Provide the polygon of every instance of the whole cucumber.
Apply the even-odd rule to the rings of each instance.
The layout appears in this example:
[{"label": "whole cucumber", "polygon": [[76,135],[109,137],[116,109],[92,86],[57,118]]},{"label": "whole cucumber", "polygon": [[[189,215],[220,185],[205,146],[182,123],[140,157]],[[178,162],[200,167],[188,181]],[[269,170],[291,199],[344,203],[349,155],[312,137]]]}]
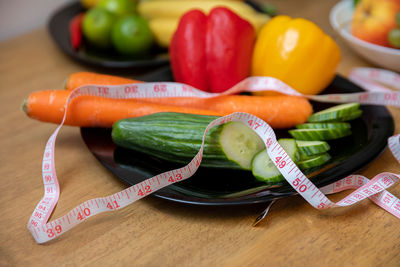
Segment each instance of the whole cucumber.
[{"label": "whole cucumber", "polygon": [[[210,116],[180,113],[156,113],[142,117],[125,119],[116,122],[113,126],[112,133],[112,139],[117,145],[151,155],[167,161],[186,164],[190,162],[200,149],[204,132],[208,124],[219,117],[214,116]],[[229,122],[223,125],[217,126],[211,129],[206,136],[202,161],[201,166],[219,168],[229,168],[251,170],[251,161],[254,155],[266,147],[261,138],[248,127],[240,122]]]}]

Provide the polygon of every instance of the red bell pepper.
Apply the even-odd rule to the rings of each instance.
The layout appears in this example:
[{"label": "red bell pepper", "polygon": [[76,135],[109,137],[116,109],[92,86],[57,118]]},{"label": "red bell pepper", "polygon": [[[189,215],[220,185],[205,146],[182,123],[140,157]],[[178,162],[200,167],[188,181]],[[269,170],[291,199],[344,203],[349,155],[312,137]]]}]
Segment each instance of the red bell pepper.
[{"label": "red bell pepper", "polygon": [[70,44],[74,50],[78,50],[82,42],[82,32],[81,28],[82,23],[85,13],[83,12],[74,16],[69,23],[69,24]]},{"label": "red bell pepper", "polygon": [[173,74],[175,81],[188,84],[204,91],[215,92],[223,92],[250,75],[252,52],[255,39],[255,31],[252,25],[247,21],[241,18],[231,10],[223,7],[218,7],[211,10],[208,16],[201,11],[197,10],[190,11],[183,15],[175,32],[170,45],[170,60]]}]

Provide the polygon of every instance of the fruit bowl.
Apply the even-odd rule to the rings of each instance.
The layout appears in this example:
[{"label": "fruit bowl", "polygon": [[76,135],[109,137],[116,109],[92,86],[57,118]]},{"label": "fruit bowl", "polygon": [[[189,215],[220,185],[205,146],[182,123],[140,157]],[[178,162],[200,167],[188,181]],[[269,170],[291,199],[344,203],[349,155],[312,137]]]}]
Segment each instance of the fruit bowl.
[{"label": "fruit bowl", "polygon": [[353,1],[349,0],[344,0],[336,4],[332,9],[330,13],[330,22],[335,31],[339,33],[341,37],[345,40],[354,51],[372,63],[378,66],[395,71],[400,72],[400,49],[390,48],[369,43],[353,36],[350,32],[350,26],[352,21],[353,11]]}]

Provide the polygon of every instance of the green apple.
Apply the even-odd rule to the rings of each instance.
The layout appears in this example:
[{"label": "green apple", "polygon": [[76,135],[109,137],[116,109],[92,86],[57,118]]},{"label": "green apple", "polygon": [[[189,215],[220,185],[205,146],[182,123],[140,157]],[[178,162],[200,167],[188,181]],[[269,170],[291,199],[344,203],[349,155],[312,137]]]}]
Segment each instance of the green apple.
[{"label": "green apple", "polygon": [[120,16],[128,14],[132,14],[136,12],[136,1],[132,0],[101,0],[97,3],[96,7],[99,7],[104,9],[112,13],[117,16]]},{"label": "green apple", "polygon": [[135,15],[127,15],[118,19],[115,23],[112,30],[112,42],[116,50],[122,54],[129,55],[139,55],[148,51],[152,47],[154,40],[153,34],[149,26],[147,21],[143,18],[139,16]]},{"label": "green apple", "polygon": [[105,9],[94,7],[96,8],[89,9],[85,15],[82,24],[82,31],[84,36],[90,44],[100,48],[106,48],[110,47],[111,43],[111,31],[115,20],[115,16],[106,10]]}]

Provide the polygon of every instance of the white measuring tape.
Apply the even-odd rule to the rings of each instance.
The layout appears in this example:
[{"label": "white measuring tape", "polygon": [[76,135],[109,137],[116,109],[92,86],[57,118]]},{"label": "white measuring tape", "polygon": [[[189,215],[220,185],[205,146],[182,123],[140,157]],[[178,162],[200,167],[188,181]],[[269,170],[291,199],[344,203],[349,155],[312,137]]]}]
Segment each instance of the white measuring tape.
[{"label": "white measuring tape", "polygon": [[[117,210],[122,208],[164,187],[191,177],[196,171],[201,163],[205,136],[211,128],[229,121],[238,121],[247,125],[261,137],[265,144],[270,157],[290,185],[307,201],[314,207],[318,209],[347,206],[368,198],[395,216],[400,218],[400,200],[385,190],[400,179],[397,174],[384,172],[371,179],[358,175],[351,175],[325,187],[319,189],[303,174],[278,143],[273,129],[265,122],[257,117],[247,113],[239,112],[218,118],[210,123],[204,132],[202,147],[190,163],[181,168],[162,173],[112,195],[86,201],[58,219],[48,222],[50,216],[58,200],[60,191],[55,169],[54,154],[56,137],[65,121],[68,105],[77,97],[87,95],[119,99],[158,97],[183,97],[192,96],[206,98],[246,91],[251,92],[267,90],[277,91],[289,95],[303,96],[279,80],[268,77],[249,77],[222,94],[215,94],[204,92],[184,84],[169,82],[133,84],[114,86],[101,86],[93,85],[83,86],[72,91],[67,101],[63,120],[51,136],[47,142],[43,158],[42,171],[44,187],[44,196],[37,205],[30,218],[27,226],[37,243],[44,243],[62,234],[90,217],[103,212]],[[393,87],[400,89],[400,76],[396,73],[380,70],[363,68],[354,70],[350,76],[353,81],[372,91],[359,93],[304,96],[316,101],[337,103],[356,102],[363,104],[388,105],[400,107],[400,93],[380,88],[374,81],[383,82]],[[395,158],[400,162],[400,135],[389,137],[388,144]],[[324,195],[354,188],[358,188],[339,202],[333,203]]]}]

